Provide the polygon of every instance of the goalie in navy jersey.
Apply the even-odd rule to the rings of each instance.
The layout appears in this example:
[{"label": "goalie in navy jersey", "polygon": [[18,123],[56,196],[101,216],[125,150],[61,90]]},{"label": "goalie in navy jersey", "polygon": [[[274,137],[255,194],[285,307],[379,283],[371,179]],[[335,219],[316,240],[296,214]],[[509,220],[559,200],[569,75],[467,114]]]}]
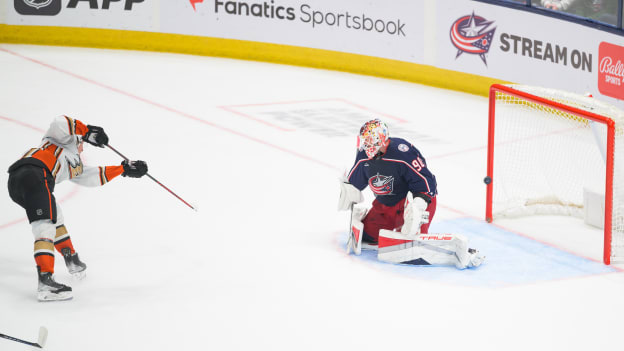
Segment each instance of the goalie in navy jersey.
[{"label": "goalie in navy jersey", "polygon": [[348,210],[352,203],[360,203],[363,199],[361,192],[368,186],[375,195],[372,207],[362,220],[364,227],[362,240],[363,246],[377,245],[380,229],[399,230],[404,234],[428,233],[429,224],[435,213],[436,207],[437,184],[434,174],[428,169],[425,157],[409,142],[397,137],[390,138],[386,124],[378,119],[374,119],[365,123],[360,130],[358,142],[358,152],[354,164],[341,184],[341,194],[339,202],[339,210]]},{"label": "goalie in navy jersey", "polygon": [[[360,254],[361,249],[377,249],[377,258],[382,261],[394,263],[417,265],[453,265],[460,269],[480,266],[485,257],[476,250],[468,248],[468,239],[461,234],[428,234],[429,225],[436,211],[437,184],[435,177],[428,167],[425,158],[410,142],[397,137],[390,138],[387,126],[378,119],[367,121],[360,129],[358,143],[358,151],[354,165],[344,176],[340,183],[341,190],[338,207],[339,210],[352,209],[349,241],[347,245],[347,253],[352,249],[356,254]],[[362,192],[368,186],[376,197],[369,211],[364,207],[353,205],[363,201]]]}]

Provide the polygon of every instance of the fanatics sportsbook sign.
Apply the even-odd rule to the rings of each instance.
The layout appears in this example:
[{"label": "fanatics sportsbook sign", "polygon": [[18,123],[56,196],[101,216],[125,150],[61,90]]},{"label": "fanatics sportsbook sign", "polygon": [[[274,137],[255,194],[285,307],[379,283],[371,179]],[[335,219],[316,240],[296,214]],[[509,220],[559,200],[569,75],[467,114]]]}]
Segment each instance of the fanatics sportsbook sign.
[{"label": "fanatics sportsbook sign", "polygon": [[[624,109],[624,37],[619,35],[556,18],[474,0],[339,0],[58,0],[0,0],[0,23],[16,26],[42,26],[109,29],[174,34],[284,45],[375,57],[422,65],[413,71],[403,70],[398,74],[415,75],[429,80],[427,69],[432,67],[515,83],[555,88],[582,94],[586,92]],[[285,50],[267,52],[281,60]],[[470,86],[471,81],[459,81],[459,86]]]},{"label": "fanatics sportsbook sign", "polygon": [[399,60],[414,63],[422,61],[422,48],[423,2],[410,0],[376,1],[346,0],[233,0],[185,0],[161,2],[160,14],[166,13],[167,17],[160,20],[161,30],[178,34],[196,35],[298,46],[353,53]]}]

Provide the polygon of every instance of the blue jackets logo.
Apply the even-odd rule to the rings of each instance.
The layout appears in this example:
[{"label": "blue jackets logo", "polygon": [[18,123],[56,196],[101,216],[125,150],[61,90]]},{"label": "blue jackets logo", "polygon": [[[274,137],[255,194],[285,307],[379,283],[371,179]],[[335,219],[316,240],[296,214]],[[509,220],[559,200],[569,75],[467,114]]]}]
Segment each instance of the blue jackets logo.
[{"label": "blue jackets logo", "polygon": [[32,15],[55,16],[60,12],[61,8],[61,0],[14,0],[14,7],[17,12],[22,15]]},{"label": "blue jackets logo", "polygon": [[465,53],[479,56],[487,67],[486,56],[492,43],[496,27],[491,26],[495,21],[488,21],[484,18],[473,14],[461,17],[452,24],[450,32],[450,38],[452,43],[458,50],[456,58]]},{"label": "blue jackets logo", "polygon": [[369,179],[368,183],[370,188],[376,196],[383,195],[388,195],[392,194],[393,188],[394,177],[390,176],[386,176],[377,174]]}]

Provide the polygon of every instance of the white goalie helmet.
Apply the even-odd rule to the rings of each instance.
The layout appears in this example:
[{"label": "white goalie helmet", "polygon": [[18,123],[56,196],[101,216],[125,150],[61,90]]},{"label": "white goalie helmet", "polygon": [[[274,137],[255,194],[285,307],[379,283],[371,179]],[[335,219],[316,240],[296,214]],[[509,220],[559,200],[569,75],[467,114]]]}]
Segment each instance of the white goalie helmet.
[{"label": "white goalie helmet", "polygon": [[389,134],[387,125],[379,119],[374,119],[369,121],[368,121],[361,127],[358,139],[358,150],[360,151],[365,150],[368,158],[373,158],[379,151],[383,147],[389,145]]}]

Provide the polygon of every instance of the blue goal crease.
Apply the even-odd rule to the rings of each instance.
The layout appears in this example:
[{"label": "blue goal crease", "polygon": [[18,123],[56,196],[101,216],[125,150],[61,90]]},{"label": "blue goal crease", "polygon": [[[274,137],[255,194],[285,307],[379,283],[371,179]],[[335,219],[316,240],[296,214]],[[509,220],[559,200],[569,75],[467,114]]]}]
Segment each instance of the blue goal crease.
[{"label": "blue goal crease", "polygon": [[[377,251],[363,251],[358,258],[376,266],[376,268],[386,270],[410,277],[457,285],[493,288],[544,282],[617,272],[616,268],[562,250],[473,218],[460,218],[432,223],[429,232],[463,234],[469,239],[469,247],[478,249],[486,258],[483,264],[476,268],[461,270],[448,266],[413,266],[388,263],[377,261]],[[341,241],[342,245],[346,245],[346,234]]]}]

